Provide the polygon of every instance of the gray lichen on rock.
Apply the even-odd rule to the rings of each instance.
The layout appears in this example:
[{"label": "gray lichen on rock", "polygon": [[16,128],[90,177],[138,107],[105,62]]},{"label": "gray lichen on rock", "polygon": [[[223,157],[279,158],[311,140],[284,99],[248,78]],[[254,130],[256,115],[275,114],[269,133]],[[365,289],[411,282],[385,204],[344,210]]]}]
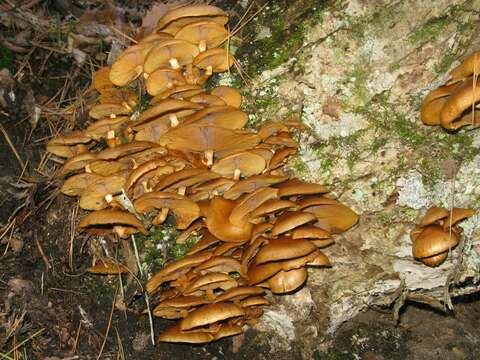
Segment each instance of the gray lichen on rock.
[{"label": "gray lichen on rock", "polygon": [[[480,262],[480,224],[478,215],[466,221],[462,226],[465,230],[463,252],[456,249],[445,263],[435,268],[428,268],[412,259],[409,232],[419,217],[431,206],[480,208],[480,134],[476,131],[463,130],[456,134],[450,134],[438,128],[427,128],[419,121],[419,105],[428,91],[442,84],[459,58],[480,47],[479,35],[480,1],[443,0],[432,2],[414,0],[407,2],[386,0],[378,2],[360,1],[325,1],[321,7],[312,5],[319,2],[303,0],[285,10],[273,6],[250,25],[252,30],[261,29],[261,37],[251,43],[270,44],[274,50],[270,63],[266,58],[245,60],[245,48],[239,47],[238,56],[253,77],[253,84],[243,92],[250,92],[253,101],[260,98],[261,105],[251,107],[257,123],[269,119],[278,120],[292,114],[299,116],[308,129],[300,135],[299,155],[290,162],[290,171],[298,177],[330,185],[335,195],[362,216],[358,227],[335,239],[337,243],[325,251],[334,264],[331,270],[309,270],[308,286],[314,303],[312,310],[316,315],[306,320],[298,309],[289,315],[298,338],[304,328],[313,326],[320,335],[335,329],[368,305],[381,303],[403,285],[403,291],[412,291],[443,301],[445,284],[455,275],[455,283],[449,288],[454,296],[478,289]],[[269,328],[265,323],[278,321],[281,317],[270,314],[257,329]],[[279,21],[280,11],[302,23],[288,24],[284,15]],[[274,44],[281,29],[286,37],[281,44]],[[304,344],[307,354],[315,350],[316,344]],[[276,311],[282,312],[286,300],[282,297],[279,307]]]}]

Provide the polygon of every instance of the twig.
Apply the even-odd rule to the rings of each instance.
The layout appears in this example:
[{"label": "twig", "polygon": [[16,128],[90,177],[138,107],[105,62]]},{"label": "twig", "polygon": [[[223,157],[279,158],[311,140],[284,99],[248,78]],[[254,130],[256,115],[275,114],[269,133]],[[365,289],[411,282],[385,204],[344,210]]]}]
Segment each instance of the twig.
[{"label": "twig", "polygon": [[45,254],[43,249],[40,243],[36,234],[35,232],[34,235],[34,239],[37,247],[41,256],[43,261],[44,261],[46,268],[47,273],[51,268],[51,266],[48,259]]},{"label": "twig", "polygon": [[24,163],[16,149],[7,132],[1,123],[0,124],[0,130],[2,133],[6,141],[7,142],[18,161],[20,165],[20,168],[23,169],[26,167],[25,163]]},{"label": "twig", "polygon": [[109,318],[106,331],[104,338],[99,354],[98,354],[96,359],[98,360],[100,359],[107,341],[108,336],[112,321],[114,311],[115,307],[115,304],[118,292],[119,287],[117,285],[114,296],[113,297],[110,315]]},{"label": "twig", "polygon": [[7,356],[9,355],[23,345],[32,339],[37,336],[45,330],[43,327],[42,329],[41,329],[30,336],[29,337],[18,344],[17,344],[7,353],[3,356]]},{"label": "twig", "polygon": [[75,338],[74,345],[73,343],[72,350],[72,355],[76,355],[75,354],[77,350],[78,342],[81,329],[82,321],[79,321],[79,324]]},{"label": "twig", "polygon": [[[155,337],[153,325],[153,319],[149,303],[149,299],[148,294],[145,290],[144,294],[149,320],[149,322],[151,337],[152,344],[155,345]],[[134,235],[132,234],[131,236],[133,244],[134,249],[134,253],[136,258],[138,269],[139,267],[140,274],[143,278],[143,272],[140,261]]]}]

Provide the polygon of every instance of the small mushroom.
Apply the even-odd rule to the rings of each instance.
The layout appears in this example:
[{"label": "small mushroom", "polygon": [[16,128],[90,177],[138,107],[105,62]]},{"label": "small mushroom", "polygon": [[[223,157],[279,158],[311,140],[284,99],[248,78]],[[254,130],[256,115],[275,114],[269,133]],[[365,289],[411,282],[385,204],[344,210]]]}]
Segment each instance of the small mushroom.
[{"label": "small mushroom", "polygon": [[168,33],[174,35],[182,28],[191,23],[206,20],[213,21],[221,25],[225,25],[228,21],[228,16],[223,10],[217,7],[209,5],[192,5],[188,6],[183,6],[172,10],[166,13],[159,21],[155,30]]},{"label": "small mushroom", "polygon": [[147,76],[156,70],[162,68],[180,69],[183,65],[191,64],[195,57],[199,54],[199,50],[197,46],[185,40],[173,39],[164,41],[152,48],[148,55],[146,56],[143,68]]},{"label": "small mushroom", "polygon": [[218,47],[226,38],[228,34],[223,24],[209,20],[197,21],[184,26],[175,34],[175,38],[185,40],[195,44],[198,46],[200,53],[208,49]]}]

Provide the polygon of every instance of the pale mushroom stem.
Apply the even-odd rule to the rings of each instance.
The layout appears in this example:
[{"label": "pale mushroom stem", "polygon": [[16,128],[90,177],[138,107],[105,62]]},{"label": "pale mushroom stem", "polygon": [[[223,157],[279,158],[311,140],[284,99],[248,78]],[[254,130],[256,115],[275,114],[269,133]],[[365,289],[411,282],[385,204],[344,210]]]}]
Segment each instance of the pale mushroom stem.
[{"label": "pale mushroom stem", "polygon": [[113,146],[114,148],[116,144],[115,137],[115,131],[113,130],[111,130],[107,132],[107,145],[112,148]]},{"label": "pale mushroom stem", "polygon": [[148,193],[148,192],[152,192],[154,190],[148,186],[147,181],[142,181],[142,183],[141,183],[144,190],[144,191]]},{"label": "pale mushroom stem", "polygon": [[240,169],[235,169],[234,174],[234,175],[233,179],[237,181],[238,180],[240,179],[241,171]]},{"label": "pale mushroom stem", "polygon": [[186,187],[184,185],[183,187],[179,187],[178,190],[178,194],[181,195],[185,195],[186,191]]},{"label": "pale mushroom stem", "polygon": [[91,164],[87,164],[86,166],[85,164],[85,172],[88,173],[92,173],[92,171],[90,165]]},{"label": "pale mushroom stem", "polygon": [[154,223],[157,225],[159,225],[163,223],[166,219],[168,215],[169,209],[167,208],[162,208],[156,217],[155,216]]},{"label": "pale mushroom stem", "polygon": [[130,105],[125,101],[124,101],[120,104],[128,110],[128,111],[132,111],[132,109]]},{"label": "pale mushroom stem", "polygon": [[144,79],[148,79],[149,75],[148,73],[143,73],[143,75]]},{"label": "pale mushroom stem", "polygon": [[115,119],[116,118],[116,114],[111,113],[109,117],[112,119]]},{"label": "pale mushroom stem", "polygon": [[207,44],[205,40],[200,40],[199,44],[198,45],[199,51],[202,52],[206,50],[207,48]]},{"label": "pale mushroom stem", "polygon": [[177,118],[176,114],[171,114],[169,115],[170,123],[171,127],[173,128],[178,126],[179,124],[178,118]]},{"label": "pale mushroom stem", "polygon": [[206,165],[209,166],[213,165],[213,154],[214,156],[213,150],[206,150],[204,154],[205,156],[206,161],[207,161]]},{"label": "pale mushroom stem", "polygon": [[170,64],[173,69],[178,69],[180,68],[180,64],[179,64],[177,59],[175,58],[171,58],[169,61]]},{"label": "pale mushroom stem", "polygon": [[211,66],[207,66],[205,74],[208,76],[211,76],[213,73],[213,67]]},{"label": "pale mushroom stem", "polygon": [[105,194],[105,200],[109,205],[113,200],[113,196],[111,194],[107,194],[106,196]]}]

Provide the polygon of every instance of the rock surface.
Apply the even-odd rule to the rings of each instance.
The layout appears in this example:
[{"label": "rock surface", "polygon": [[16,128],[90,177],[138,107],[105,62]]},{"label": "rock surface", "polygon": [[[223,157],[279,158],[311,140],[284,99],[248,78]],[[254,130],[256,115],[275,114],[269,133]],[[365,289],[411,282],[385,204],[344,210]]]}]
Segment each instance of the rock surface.
[{"label": "rock surface", "polygon": [[[269,119],[281,119],[290,116],[299,116],[308,129],[300,135],[300,155],[290,163],[291,172],[301,178],[329,185],[336,196],[362,216],[359,225],[336,239],[336,244],[325,250],[334,265],[330,270],[309,270],[308,287],[296,294],[273,299],[274,305],[265,314],[256,330],[268,334],[268,344],[279,351],[297,348],[308,358],[319,346],[323,337],[335,331],[339,325],[369,306],[394,304],[397,310],[407,298],[436,307],[450,306],[449,297],[477,291],[480,271],[480,216],[476,215],[463,223],[464,240],[442,266],[429,268],[412,259],[409,232],[429,206],[480,208],[480,133],[475,129],[466,129],[453,133],[423,126],[419,119],[419,106],[425,95],[448,79],[448,72],[465,55],[479,48],[480,1],[443,0],[432,2],[418,0],[402,1],[331,1],[321,2],[304,0],[270,5],[244,31],[243,42],[236,50],[236,55],[249,74],[255,75],[252,84],[244,87],[253,124]],[[232,79],[227,76],[220,80],[224,83]]]}]

